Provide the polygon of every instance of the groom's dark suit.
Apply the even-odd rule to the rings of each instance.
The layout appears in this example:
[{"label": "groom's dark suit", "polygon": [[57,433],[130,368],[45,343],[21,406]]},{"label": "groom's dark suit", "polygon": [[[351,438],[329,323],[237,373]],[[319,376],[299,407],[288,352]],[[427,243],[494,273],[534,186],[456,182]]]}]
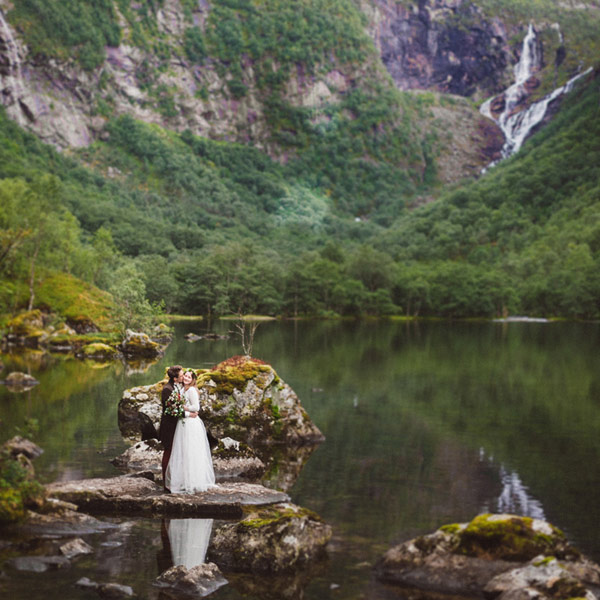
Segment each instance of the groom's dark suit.
[{"label": "groom's dark suit", "polygon": [[170,380],[164,386],[161,395],[162,411],[161,420],[159,428],[159,438],[164,448],[162,463],[162,467],[163,483],[165,480],[166,469],[168,465],[172,448],[174,436],[178,420],[177,418],[164,413],[166,401],[167,401],[174,389],[174,382]]}]

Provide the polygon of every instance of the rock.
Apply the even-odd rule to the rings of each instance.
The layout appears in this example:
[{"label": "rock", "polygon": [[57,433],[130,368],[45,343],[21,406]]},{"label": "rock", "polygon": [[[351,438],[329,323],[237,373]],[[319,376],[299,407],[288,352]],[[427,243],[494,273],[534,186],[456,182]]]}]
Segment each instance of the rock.
[{"label": "rock", "polygon": [[152,331],[152,339],[157,342],[163,344],[167,343],[171,341],[173,336],[173,328],[168,326],[164,323],[160,323],[154,327]]},{"label": "rock", "polygon": [[98,333],[100,330],[98,327],[92,320],[87,317],[83,316],[77,316],[68,318],[66,324],[70,329],[74,330],[78,334]]},{"label": "rock", "polygon": [[[55,536],[68,537],[94,534],[119,527],[112,523],[107,523],[99,520],[94,517],[65,507],[68,505],[77,507],[73,503],[69,503],[55,499],[49,498],[43,508],[44,514],[36,512],[29,512],[27,521],[18,526],[19,531],[36,536]],[[59,510],[52,512],[46,512],[48,504],[59,502]]]},{"label": "rock", "polygon": [[168,592],[175,592],[173,598],[177,598],[179,593],[189,596],[197,596],[201,597],[209,595],[227,583],[227,581],[215,563],[205,563],[196,566],[188,570],[182,565],[174,566],[161,574],[155,581],[155,585],[162,588],[168,588]]},{"label": "rock", "polygon": [[193,333],[189,333],[184,336],[187,340],[188,341],[193,342],[203,339],[201,338],[203,337]]},{"label": "rock", "polygon": [[93,552],[93,548],[83,540],[81,538],[77,538],[71,540],[60,546],[60,550],[63,555],[68,559],[72,559],[76,556],[83,554],[89,554]]},{"label": "rock", "polygon": [[118,600],[122,598],[128,598],[134,595],[133,589],[129,586],[113,583],[107,583],[105,584],[99,584],[96,589],[96,590],[100,597],[109,600]]},{"label": "rock", "polygon": [[[595,569],[568,543],[563,533],[545,521],[511,515],[487,515],[479,515],[469,523],[444,526],[432,534],[419,537],[390,549],[375,566],[376,578],[385,583],[399,584],[404,588],[414,588],[428,592],[463,595],[481,595],[484,591],[491,597],[505,593],[504,600],[527,599],[548,594],[554,583],[574,591],[581,590],[574,582],[584,583],[584,578],[600,580],[600,567]],[[560,560],[560,571],[557,565],[549,566],[555,558]],[[524,589],[537,589],[536,593],[528,596]]]},{"label": "rock", "polygon": [[247,513],[244,519],[236,523],[223,525],[214,533],[209,550],[210,558],[224,569],[256,573],[269,573],[282,572],[302,568],[322,555],[332,533],[331,527],[323,522],[315,513],[288,503],[283,503]]},{"label": "rock", "polygon": [[483,591],[487,598],[497,598],[503,600],[528,600],[535,599],[585,598],[589,600],[596,600],[596,596],[586,587],[583,582],[577,579],[554,557],[545,558],[539,557],[531,561],[523,567],[510,570],[495,577],[486,584]]},{"label": "rock", "polygon": [[70,562],[65,556],[23,556],[10,559],[7,564],[19,571],[44,572],[50,569],[58,569],[70,567]]},{"label": "rock", "polygon": [[[161,382],[148,386],[135,387],[124,391],[118,406],[118,421],[121,434],[128,439],[137,440],[143,439],[148,434],[149,422],[154,427],[154,431],[158,432],[162,410],[160,395],[165,382]],[[152,437],[157,437],[157,433]]]},{"label": "rock", "polygon": [[152,341],[146,333],[133,331],[128,329],[121,345],[123,353],[126,357],[138,357],[153,358],[161,355],[163,351],[160,345],[156,342]]},{"label": "rock", "polygon": [[41,448],[31,441],[20,436],[15,436],[3,444],[2,448],[9,451],[12,456],[23,455],[30,459],[34,459],[40,456],[45,451]]},{"label": "rock", "polygon": [[216,517],[220,516],[233,518],[240,517],[243,505],[263,505],[288,501],[289,497],[284,493],[255,484],[233,482],[219,485],[206,491],[193,494],[173,494],[165,493],[160,486],[144,477],[121,476],[112,478],[83,480],[53,483],[47,486],[48,495],[77,505],[79,509],[90,513],[144,515],[158,514],[178,516]]},{"label": "rock", "polygon": [[[243,444],[240,449],[237,441],[238,449],[225,450],[221,443],[215,450],[216,454],[213,458],[213,465],[217,481],[239,479],[257,481],[266,470],[266,466],[247,445]],[[162,473],[161,463],[163,451],[162,444],[156,439],[149,439],[136,443],[119,456],[111,460],[112,464],[125,473],[140,475],[140,471],[158,475]],[[223,454],[219,454],[219,448],[223,448]]]},{"label": "rock", "polygon": [[20,372],[11,372],[4,381],[4,383],[7,387],[14,388],[19,388],[30,389],[39,383],[35,378],[30,375],[26,373]]},{"label": "rock", "polygon": [[[466,96],[470,96],[477,92],[484,97],[492,95],[511,63],[511,51],[508,41],[513,32],[508,32],[504,26],[498,27],[499,21],[487,20],[479,7],[474,4],[453,0],[422,0],[416,11],[412,6],[400,5],[392,0],[376,0],[371,20],[371,34],[379,50],[383,62],[399,89],[431,89]],[[487,60],[481,61],[480,56],[485,56]]]},{"label": "rock", "polygon": [[217,480],[242,478],[252,480],[257,480],[266,472],[266,465],[247,444],[226,437],[220,440],[217,445],[213,450],[213,465]]},{"label": "rock", "polygon": [[109,600],[117,600],[124,598],[132,597],[134,594],[133,589],[129,586],[113,583],[106,583],[102,584],[91,581],[88,577],[83,577],[77,581],[75,585],[78,587],[93,589],[97,592],[100,597]]},{"label": "rock", "polygon": [[[209,370],[197,369],[202,418],[210,435],[217,439],[228,437],[242,441],[258,452],[259,446],[267,444],[282,444],[294,446],[321,442],[325,439],[320,431],[311,421],[293,390],[281,380],[271,366],[259,360],[242,357],[233,357]],[[160,420],[161,410],[160,393],[166,380],[152,385],[125,390],[119,405],[119,427],[124,436],[133,439],[141,439],[141,422],[138,412],[143,412],[151,418],[157,431]]]},{"label": "rock", "polygon": [[40,341],[48,337],[48,333],[44,329],[44,320],[43,315],[40,310],[36,309],[19,314],[7,323],[7,340],[13,344],[31,347],[37,347]]},{"label": "rock", "polygon": [[92,358],[96,360],[110,360],[118,357],[119,353],[117,349],[104,343],[91,343],[83,346],[77,353],[77,357],[88,358]]},{"label": "rock", "polygon": [[129,448],[122,454],[111,461],[112,464],[122,471],[130,473],[138,471],[146,470],[156,474],[162,472],[161,463],[163,452],[162,444],[156,439],[149,439],[151,440],[141,441]]}]

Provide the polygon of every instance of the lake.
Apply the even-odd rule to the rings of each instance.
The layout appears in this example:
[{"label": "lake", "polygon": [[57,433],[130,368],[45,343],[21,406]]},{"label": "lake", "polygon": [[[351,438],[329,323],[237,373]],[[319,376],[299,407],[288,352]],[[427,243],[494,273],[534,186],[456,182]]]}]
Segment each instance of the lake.
[{"label": "lake", "polygon": [[[391,546],[447,523],[468,521],[480,512],[507,512],[546,519],[561,529],[576,546],[595,561],[600,560],[600,325],[579,323],[404,322],[377,320],[262,322],[256,332],[253,355],[268,362],[297,393],[305,409],[327,438],[311,455],[289,492],[294,503],[314,510],[334,528],[327,561],[290,582],[239,576],[210,596],[216,599],[264,598],[349,599],[371,597],[373,563]],[[119,474],[108,461],[126,448],[117,427],[117,405],[123,389],[158,381],[170,363],[203,369],[242,351],[238,336],[232,333],[228,340],[187,342],[184,333],[226,332],[235,328],[229,322],[176,321],[176,335],[163,358],[145,370],[117,363],[105,365],[48,355],[1,355],[6,371],[27,370],[41,382],[33,390],[16,395],[0,385],[2,439],[8,438],[27,416],[38,419],[41,428],[35,440],[46,451],[34,464],[43,481]],[[130,584],[141,598],[159,598],[158,590],[150,586],[164,558],[164,532],[160,519],[126,519],[119,530],[87,538],[95,553],[74,560],[71,569],[41,574],[6,571],[10,576],[0,587],[16,600],[94,597],[94,592],[73,587],[79,577]],[[209,531],[220,523],[202,524],[210,558]]]}]

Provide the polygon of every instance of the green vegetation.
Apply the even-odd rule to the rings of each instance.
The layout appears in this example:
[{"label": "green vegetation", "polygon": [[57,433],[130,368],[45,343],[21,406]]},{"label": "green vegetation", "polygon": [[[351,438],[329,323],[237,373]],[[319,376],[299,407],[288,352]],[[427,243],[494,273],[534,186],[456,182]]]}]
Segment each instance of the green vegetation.
[{"label": "green vegetation", "polygon": [[[33,468],[30,460],[22,454],[14,455],[6,444],[0,447],[0,525],[25,520],[28,509],[39,507],[43,502],[45,495],[44,487],[34,479]],[[22,431],[23,435],[31,434],[39,427],[34,419],[27,419]],[[17,428],[17,432],[21,433],[21,428]]]},{"label": "green vegetation", "polygon": [[9,12],[8,17],[24,36],[34,55],[64,59],[74,56],[85,69],[92,70],[103,63],[105,56],[105,46],[119,46],[121,33],[116,17],[112,0],[19,0]]},{"label": "green vegetation", "polygon": [[[249,313],[290,316],[394,316],[491,317],[514,313],[587,319],[600,317],[600,225],[598,221],[598,81],[590,77],[565,103],[560,115],[518,154],[478,180],[443,191],[436,180],[436,159],[446,135],[436,131],[430,112],[438,102],[432,94],[402,94],[392,86],[365,31],[366,19],[352,0],[220,0],[212,3],[202,27],[193,23],[194,2],[185,2],[185,31],[178,41],[159,29],[156,15],[162,1],[94,0],[65,2],[24,0],[9,12],[9,18],[38,56],[73,57],[89,70],[102,64],[105,46],[118,44],[123,34],[117,25],[117,9],[128,24],[126,39],[154,56],[135,76],[166,119],[176,115],[175,90],[157,80],[174,56],[199,64],[211,63],[226,83],[225,95],[241,100],[251,91],[266,109],[269,142],[282,151],[279,163],[251,146],[200,138],[187,131],[179,134],[123,116],[109,120],[106,139],[68,156],[59,154],[0,115],[0,314],[36,308],[58,312],[66,321],[89,320],[103,329],[147,327],[161,309],[187,314]],[[489,2],[478,3],[492,17],[500,7],[518,22],[555,14],[565,36],[572,36],[587,12],[562,10],[549,0]],[[299,107],[289,87],[290,79],[312,81],[331,83],[331,103]],[[580,26],[586,47],[575,45],[557,74],[562,81],[578,61],[598,47],[597,32],[586,22]],[[107,116],[112,113],[109,98],[97,98],[94,109]],[[406,207],[427,196],[436,201],[408,212]],[[327,79],[335,69],[339,90]]]}]

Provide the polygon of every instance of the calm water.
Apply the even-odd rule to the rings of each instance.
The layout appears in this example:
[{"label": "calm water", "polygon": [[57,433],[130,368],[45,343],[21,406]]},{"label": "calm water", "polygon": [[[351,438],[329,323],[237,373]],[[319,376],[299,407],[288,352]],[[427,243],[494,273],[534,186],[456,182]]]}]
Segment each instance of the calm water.
[{"label": "calm water", "polygon": [[[310,416],[328,439],[312,454],[290,492],[293,502],[317,511],[334,529],[327,562],[293,581],[237,577],[210,597],[215,599],[270,598],[286,597],[311,599],[371,597],[371,566],[388,547],[449,522],[466,521],[482,511],[508,512],[544,518],[561,528],[583,552],[600,562],[600,326],[595,324],[479,323],[396,323],[370,321],[362,322],[330,322],[262,323],[257,331],[253,355],[271,363],[282,378],[294,388]],[[158,381],[169,363],[204,368],[241,351],[236,335],[225,341],[187,343],[182,334],[207,331],[206,322],[177,322],[177,335],[164,358],[141,373],[119,364],[104,366],[63,358],[1,356],[7,370],[28,370],[42,383],[29,393],[13,394],[0,385],[0,414],[4,439],[28,416],[37,418],[42,428],[36,440],[46,451],[36,462],[37,472],[46,480],[118,474],[108,461],[125,448],[117,427],[117,405],[124,388]],[[117,532],[89,537],[95,554],[74,560],[71,569],[47,574],[17,574],[8,568],[9,582],[1,584],[15,599],[88,598],[95,594],[72,587],[79,577],[130,584],[141,597],[159,597],[150,583],[158,574],[165,547],[160,520],[133,519]],[[219,321],[211,329],[222,334],[233,326]]]}]

